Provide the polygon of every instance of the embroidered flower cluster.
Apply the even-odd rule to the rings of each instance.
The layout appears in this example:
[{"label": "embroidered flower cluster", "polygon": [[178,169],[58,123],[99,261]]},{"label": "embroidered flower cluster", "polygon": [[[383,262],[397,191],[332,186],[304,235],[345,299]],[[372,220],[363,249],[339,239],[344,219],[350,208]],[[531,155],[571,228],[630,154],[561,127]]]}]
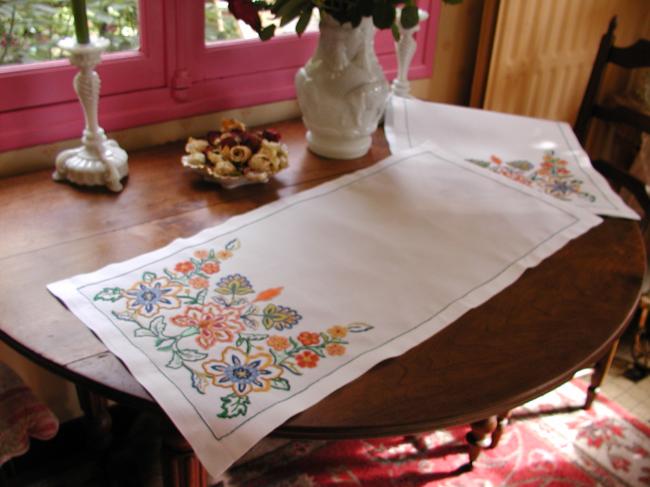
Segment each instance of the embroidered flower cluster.
[{"label": "embroidered flower cluster", "polygon": [[195,250],[191,255],[159,273],[147,270],[129,288],[105,287],[93,297],[94,301],[116,303],[110,314],[118,321],[132,325],[134,340],[152,340],[156,352],[168,354],[165,366],[170,369],[185,369],[189,374],[192,388],[199,394],[206,394],[211,386],[229,392],[221,397],[221,409],[217,416],[227,419],[247,415],[251,394],[273,390],[291,391],[291,376],[302,376],[304,372],[316,368],[323,359],[346,355],[349,335],[370,331],[373,327],[363,323],[331,326],[320,332],[306,330],[298,333],[288,333],[304,319],[294,308],[270,302],[282,294],[282,286],[256,292],[250,280],[239,272],[221,275],[223,263],[241,246],[237,239],[231,241],[221,250]]},{"label": "embroidered flower cluster", "polygon": [[542,162],[536,165],[526,160],[514,160],[505,162],[499,157],[492,155],[489,160],[467,159],[467,161],[502,175],[527,186],[536,188],[550,195],[562,200],[569,201],[575,197],[594,202],[597,198],[592,194],[582,190],[583,181],[576,178],[568,167],[568,162],[560,158],[551,150],[544,153]]},{"label": "embroidered flower cluster", "polygon": [[281,135],[276,131],[271,129],[260,131],[248,131],[246,127],[242,122],[231,119],[226,119],[221,122],[220,130],[209,132],[205,139],[189,138],[185,147],[186,155],[182,157],[182,164],[201,173],[207,178],[221,182],[225,181],[244,180],[251,182],[267,182],[269,177],[288,166],[288,151],[286,146],[280,142]]}]

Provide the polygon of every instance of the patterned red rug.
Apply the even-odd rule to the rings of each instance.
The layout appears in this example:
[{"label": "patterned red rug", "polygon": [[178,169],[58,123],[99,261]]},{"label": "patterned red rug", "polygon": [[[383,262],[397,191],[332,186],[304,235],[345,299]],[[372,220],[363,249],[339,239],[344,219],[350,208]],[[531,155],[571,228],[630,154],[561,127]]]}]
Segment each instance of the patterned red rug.
[{"label": "patterned red rug", "polygon": [[467,428],[461,427],[421,435],[420,448],[400,437],[358,441],[318,442],[296,441],[230,472],[226,485],[230,487],[339,487],[360,486],[379,487],[398,486],[405,487],[438,486],[637,486],[650,485],[650,427],[601,395],[589,412],[577,407],[584,401],[585,393],[581,382],[574,381],[514,411],[512,420],[496,449],[485,451],[475,464],[473,471],[465,473],[463,466],[467,460],[464,443]]}]

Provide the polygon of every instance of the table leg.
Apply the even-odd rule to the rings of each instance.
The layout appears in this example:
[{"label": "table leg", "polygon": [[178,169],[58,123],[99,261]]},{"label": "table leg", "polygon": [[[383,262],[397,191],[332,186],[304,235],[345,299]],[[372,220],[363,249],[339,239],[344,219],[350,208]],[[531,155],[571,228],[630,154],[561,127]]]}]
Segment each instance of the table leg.
[{"label": "table leg", "polygon": [[619,341],[617,339],[608,352],[600,359],[596,363],[591,378],[590,384],[587,390],[587,397],[584,405],[584,409],[589,409],[591,406],[597,395],[601,385],[610,367],[616,353]]},{"label": "table leg", "polygon": [[505,429],[509,421],[511,415],[511,411],[507,411],[502,413],[497,416],[497,425],[494,431],[491,436],[491,443],[489,447],[491,449],[496,448],[498,445]]},{"label": "table leg", "polygon": [[91,392],[82,386],[76,385],[77,394],[80,406],[84,413],[88,446],[95,450],[104,450],[109,446],[112,438],[111,430],[112,426],[112,419],[108,407],[108,401],[103,397]]},{"label": "table leg", "polygon": [[190,445],[169,420],[166,420],[164,428],[162,458],[163,479],[164,487],[207,487],[207,473],[194,453]]},{"label": "table leg", "polygon": [[473,467],[473,463],[478,457],[481,451],[491,446],[493,442],[492,435],[498,426],[497,416],[492,416],[486,419],[472,423],[470,424],[471,431],[467,433],[466,438],[468,445],[468,451],[469,459],[468,468],[470,471]]}]

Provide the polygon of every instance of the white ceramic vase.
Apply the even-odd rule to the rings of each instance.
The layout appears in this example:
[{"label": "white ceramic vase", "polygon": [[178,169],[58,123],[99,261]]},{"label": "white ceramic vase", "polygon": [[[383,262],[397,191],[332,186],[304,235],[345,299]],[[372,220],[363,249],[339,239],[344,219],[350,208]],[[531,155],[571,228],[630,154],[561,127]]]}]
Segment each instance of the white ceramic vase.
[{"label": "white ceramic vase", "polygon": [[355,28],[350,23],[340,24],[327,14],[323,14],[320,23],[320,39],[315,53],[305,66],[298,71],[295,78],[297,95],[307,132],[308,147],[316,154],[333,159],[351,159],[360,157],[367,153],[372,143],[371,136],[383,114],[390,89],[374,50],[374,28],[371,17],[364,17],[360,25]]}]

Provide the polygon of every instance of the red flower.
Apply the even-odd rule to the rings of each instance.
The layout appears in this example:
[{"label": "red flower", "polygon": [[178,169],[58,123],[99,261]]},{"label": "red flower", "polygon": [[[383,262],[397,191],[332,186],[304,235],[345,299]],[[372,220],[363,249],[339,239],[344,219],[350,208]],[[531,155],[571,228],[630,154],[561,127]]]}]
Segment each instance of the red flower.
[{"label": "red flower", "polygon": [[306,350],[295,356],[298,366],[304,368],[314,368],[318,365],[319,356],[310,350]]},{"label": "red flower", "polygon": [[256,8],[251,0],[228,0],[228,6],[230,11],[234,16],[236,18],[243,21],[250,26],[257,32],[260,32],[261,28],[261,21]]},{"label": "red flower", "polygon": [[207,262],[201,266],[201,271],[207,274],[214,274],[218,272],[219,272],[220,268],[219,264],[215,262]]},{"label": "red flower", "polygon": [[175,271],[185,274],[188,274],[194,271],[195,267],[193,263],[189,261],[185,261],[178,263],[174,268]]},{"label": "red flower", "polygon": [[319,343],[320,337],[318,333],[308,332],[301,332],[297,337],[300,342],[305,346],[315,345]]}]

